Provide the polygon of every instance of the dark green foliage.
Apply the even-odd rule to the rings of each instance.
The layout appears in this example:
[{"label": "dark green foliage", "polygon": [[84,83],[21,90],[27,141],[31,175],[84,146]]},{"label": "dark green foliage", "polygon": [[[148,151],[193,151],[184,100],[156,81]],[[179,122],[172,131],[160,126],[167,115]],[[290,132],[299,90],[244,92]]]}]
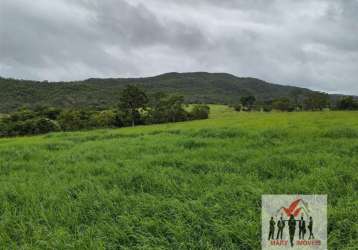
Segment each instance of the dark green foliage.
[{"label": "dark green foliage", "polygon": [[313,110],[311,111],[318,110],[323,110],[324,108],[328,108],[330,103],[328,94],[317,92],[315,92],[308,95],[307,95],[304,101],[304,105],[303,106],[305,110]]},{"label": "dark green foliage", "polygon": [[206,105],[195,105],[192,109],[190,113],[190,118],[194,120],[199,119],[208,119],[210,110],[210,107]]},{"label": "dark green foliage", "polygon": [[13,113],[9,116],[4,119],[12,122],[16,122],[25,121],[34,118],[36,115],[36,113],[28,109],[24,108],[19,110],[18,111]]},{"label": "dark green foliage", "polygon": [[184,96],[174,95],[168,98],[168,103],[167,101],[168,109],[168,118],[169,122],[174,122],[187,120],[188,119],[188,115],[186,111],[184,110],[183,106],[184,100]]},{"label": "dark green foliage", "polygon": [[61,109],[57,108],[43,106],[39,106],[35,108],[34,111],[36,113],[40,116],[42,116],[52,120],[57,120],[61,112]]},{"label": "dark green foliage", "polygon": [[61,128],[57,122],[49,119],[47,118],[39,117],[41,118],[35,118],[22,121],[11,122],[0,122],[0,136],[8,136],[29,135],[43,134],[46,133],[59,131],[62,129]]},{"label": "dark green foliage", "polygon": [[[307,89],[273,84],[254,78],[240,78],[229,74],[217,73],[208,73],[201,72],[197,73],[170,73],[154,77],[131,79],[89,79],[84,81],[74,82],[59,82],[55,83],[30,81],[9,79],[0,78],[0,113],[4,113],[14,111],[25,105],[31,108],[46,105],[63,109],[66,108],[102,108],[113,107],[118,104],[122,89],[129,85],[140,85],[147,93],[152,94],[156,92],[163,92],[167,94],[176,94],[184,96],[185,103],[219,103],[224,104],[235,103],[239,103],[241,97],[245,96],[254,95],[257,100],[264,101],[285,97],[301,103],[305,96],[313,92]],[[340,97],[331,95],[331,99],[336,99]]]},{"label": "dark green foliage", "polygon": [[351,96],[347,97],[344,97],[340,99],[337,103],[336,108],[339,110],[358,110],[358,101],[356,100]]},{"label": "dark green foliage", "polygon": [[251,111],[253,108],[256,102],[256,100],[255,96],[249,95],[251,96],[244,96],[240,98],[240,101],[242,106],[245,111]]},{"label": "dark green foliage", "polygon": [[276,110],[285,111],[292,111],[295,109],[288,98],[281,98],[272,101],[272,108]]},{"label": "dark green foliage", "polygon": [[302,102],[304,98],[305,94],[305,92],[301,89],[298,88],[293,90],[290,93],[290,98],[289,98],[292,103],[294,107],[301,109],[302,107]]},{"label": "dark green foliage", "polygon": [[0,120],[0,136],[8,136],[29,135],[33,135],[46,133],[50,132],[61,131],[59,124],[55,121],[50,119],[45,115],[40,112],[32,111],[28,109],[22,109],[9,115],[1,119]]},{"label": "dark green foliage", "polygon": [[235,104],[230,106],[233,108],[235,109],[233,110],[240,112],[243,108],[244,107],[240,104]]},{"label": "dark green foliage", "polygon": [[121,127],[122,123],[122,121],[118,118],[119,116],[118,112],[117,112],[113,110],[104,110],[102,111],[96,112],[90,116],[90,123],[93,124],[94,127],[101,128],[120,127]]},{"label": "dark green foliage", "polygon": [[273,108],[272,105],[272,101],[264,101],[261,106],[262,110],[262,111],[267,112],[271,112]]},{"label": "dark green foliage", "polygon": [[149,104],[147,120],[150,123],[163,123],[183,121],[188,120],[188,112],[184,108],[184,99],[182,96],[174,95],[170,96],[163,93],[159,92],[151,96],[151,100]]},{"label": "dark green foliage", "polygon": [[148,113],[147,119],[147,123],[163,123],[168,122],[166,117],[167,103],[167,95],[161,92],[160,92],[153,94],[150,99]]},{"label": "dark green foliage", "polygon": [[[269,112],[274,109],[275,110],[290,112],[293,111],[299,111],[303,110],[310,111],[321,111],[326,108],[330,108],[330,99],[329,95],[324,93],[318,92],[312,92],[308,94],[303,96],[299,96],[299,94],[302,94],[302,91],[294,91],[291,95],[292,98],[284,97],[271,100],[261,101],[256,101],[255,97],[251,96],[241,97],[241,104],[230,105],[237,111],[253,111],[251,110]],[[355,102],[353,98],[344,98],[337,104],[337,108],[341,106],[341,109],[354,109]],[[357,107],[358,110],[358,104]]]},{"label": "dark green foliage", "polygon": [[29,135],[41,134],[58,131],[66,131],[85,130],[97,128],[108,128],[128,126],[132,126],[140,124],[150,124],[176,122],[198,119],[208,119],[209,107],[201,105],[199,106],[194,105],[193,109],[189,112],[184,109],[184,98],[178,95],[154,94],[149,100],[145,92],[134,86],[129,86],[122,92],[120,104],[117,109],[108,109],[104,110],[75,108],[77,109],[60,109],[40,106],[32,110],[23,108],[0,119],[0,137],[8,136]]},{"label": "dark green foliage", "polygon": [[135,86],[128,85],[122,92],[120,98],[119,109],[127,115],[131,121],[132,126],[135,126],[136,123],[138,123],[138,119],[140,119],[140,113],[139,115],[140,110],[144,110],[147,106],[148,100],[148,98],[145,92],[139,88]]},{"label": "dark green foliage", "polygon": [[90,118],[91,114],[88,112],[84,110],[65,110],[65,111],[61,113],[58,119],[59,123],[64,131],[81,130],[86,128],[90,122]]},{"label": "dark green foliage", "polygon": [[36,118],[34,124],[34,129],[35,133],[33,134],[44,134],[46,133],[60,131],[61,129],[60,125],[56,121],[46,118]]}]

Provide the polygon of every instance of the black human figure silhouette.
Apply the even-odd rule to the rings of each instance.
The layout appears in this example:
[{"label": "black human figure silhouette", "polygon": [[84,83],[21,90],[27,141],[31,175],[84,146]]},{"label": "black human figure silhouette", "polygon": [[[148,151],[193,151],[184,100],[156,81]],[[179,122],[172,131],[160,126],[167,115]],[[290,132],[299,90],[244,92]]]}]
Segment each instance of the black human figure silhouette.
[{"label": "black human figure silhouette", "polygon": [[313,230],[313,220],[311,216],[309,219],[309,221],[308,228],[310,232],[309,239],[314,239]]},{"label": "black human figure silhouette", "polygon": [[288,221],[289,233],[290,240],[291,246],[292,247],[293,247],[293,243],[296,227],[296,221],[293,215],[291,213],[290,218]]},{"label": "black human figure silhouette", "polygon": [[272,239],[273,241],[274,237],[275,226],[275,222],[272,216],[269,223],[270,227],[268,240]]},{"label": "black human figure silhouette", "polygon": [[300,221],[299,222],[299,239],[304,239],[304,238],[306,231],[306,223],[302,216]]},{"label": "black human figure silhouette", "polygon": [[283,230],[285,226],[285,222],[282,218],[281,216],[280,219],[277,223],[278,230],[276,239],[279,239],[279,237],[282,241],[283,235]]}]

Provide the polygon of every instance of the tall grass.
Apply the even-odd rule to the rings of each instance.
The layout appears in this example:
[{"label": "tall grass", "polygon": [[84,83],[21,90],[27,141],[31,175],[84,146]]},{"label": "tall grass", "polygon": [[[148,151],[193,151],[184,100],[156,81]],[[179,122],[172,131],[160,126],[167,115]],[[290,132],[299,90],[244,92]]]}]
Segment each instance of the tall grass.
[{"label": "tall grass", "polygon": [[208,120],[111,130],[100,130],[87,132],[57,133],[36,137],[0,139],[0,236],[1,248],[8,249],[260,249],[260,202],[262,194],[328,194],[328,215],[329,249],[355,249],[358,243],[358,172],[358,113],[349,112],[295,113],[236,113],[223,106],[212,106],[212,118]]}]

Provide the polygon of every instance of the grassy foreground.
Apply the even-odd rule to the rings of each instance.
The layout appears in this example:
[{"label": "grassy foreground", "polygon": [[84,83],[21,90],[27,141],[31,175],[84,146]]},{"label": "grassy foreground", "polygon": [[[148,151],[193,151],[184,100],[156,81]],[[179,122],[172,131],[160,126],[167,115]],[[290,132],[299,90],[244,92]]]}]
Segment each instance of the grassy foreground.
[{"label": "grassy foreground", "polygon": [[328,194],[328,217],[329,249],[356,249],[358,239],[358,112],[278,113],[236,113],[223,106],[212,106],[212,119],[200,121],[112,130],[99,130],[87,132],[59,133],[36,137],[0,139],[0,249],[260,249],[261,229],[261,194]]}]

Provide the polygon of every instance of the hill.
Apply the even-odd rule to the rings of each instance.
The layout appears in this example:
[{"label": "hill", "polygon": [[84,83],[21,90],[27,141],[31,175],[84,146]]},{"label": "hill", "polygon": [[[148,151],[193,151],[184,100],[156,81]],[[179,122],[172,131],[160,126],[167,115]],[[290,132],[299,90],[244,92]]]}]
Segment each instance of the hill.
[{"label": "hill", "polygon": [[281,97],[298,98],[313,92],[307,89],[289,86],[284,86],[270,83],[254,78],[241,78],[229,74],[219,73],[211,73],[199,72],[197,73],[170,73],[148,78],[106,79],[89,79],[84,81],[70,82],[40,82],[0,78],[0,112],[8,112],[23,106],[33,107],[39,105],[46,105],[58,107],[65,107],[112,106],[117,104],[120,91],[127,85],[135,84],[141,86],[149,92],[157,92],[176,93],[184,96],[187,103],[208,103],[225,104],[238,103],[241,96],[251,95],[255,95],[258,100],[268,100]]},{"label": "hill", "polygon": [[329,249],[355,249],[357,245],[357,185],[358,117],[356,112],[239,113],[222,106],[212,106],[212,117],[208,120],[111,130],[98,130],[86,132],[58,133],[35,137],[0,139],[0,210],[1,214],[0,241],[4,249],[209,249],[260,249],[261,215],[260,203],[262,194],[328,194]]}]

